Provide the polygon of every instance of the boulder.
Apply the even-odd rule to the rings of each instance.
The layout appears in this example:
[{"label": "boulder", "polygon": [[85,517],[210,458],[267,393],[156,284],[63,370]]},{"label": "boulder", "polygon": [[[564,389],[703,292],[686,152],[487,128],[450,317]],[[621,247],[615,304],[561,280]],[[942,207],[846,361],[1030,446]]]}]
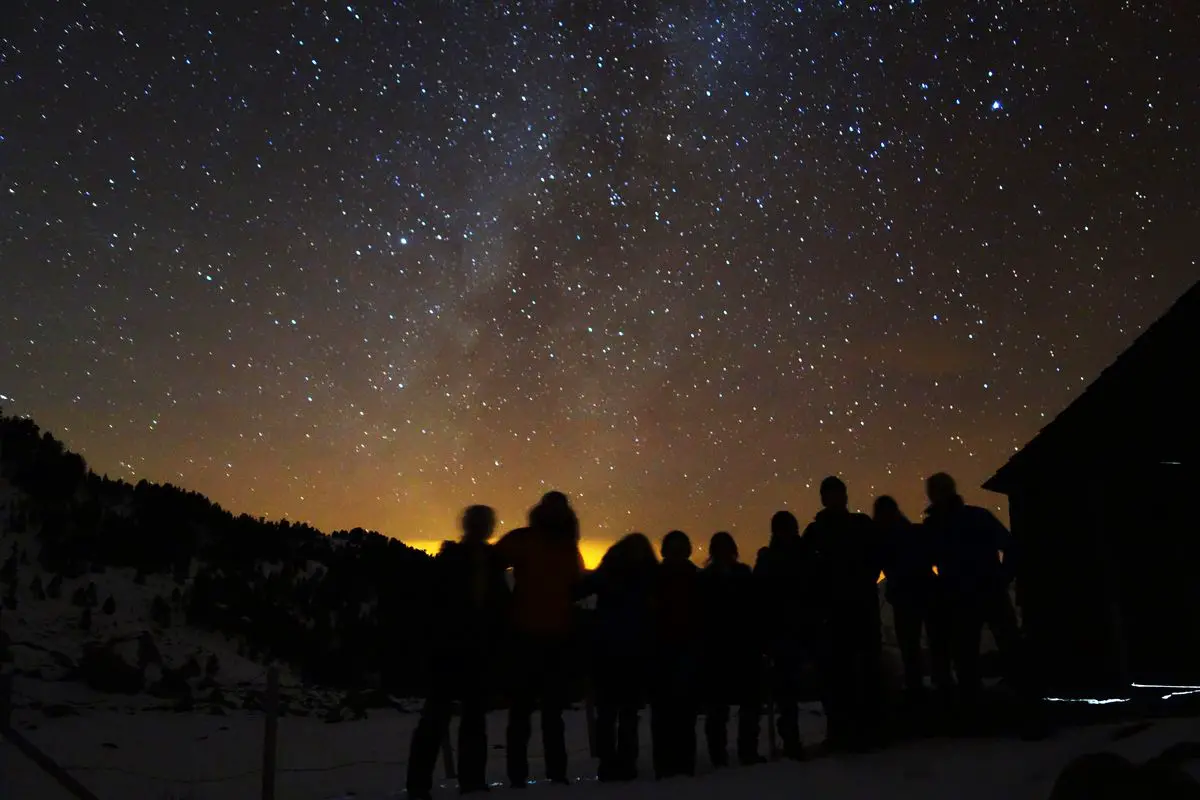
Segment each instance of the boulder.
[{"label": "boulder", "polygon": [[109,644],[96,644],[92,643],[85,646],[79,665],[79,674],[83,681],[91,688],[99,692],[126,694],[137,694],[144,689],[144,676],[142,670],[122,659],[119,653]]}]

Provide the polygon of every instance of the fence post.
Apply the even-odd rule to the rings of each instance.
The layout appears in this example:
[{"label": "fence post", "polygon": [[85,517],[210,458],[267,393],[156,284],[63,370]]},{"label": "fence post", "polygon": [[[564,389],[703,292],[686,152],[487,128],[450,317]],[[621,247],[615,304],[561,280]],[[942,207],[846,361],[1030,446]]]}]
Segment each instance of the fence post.
[{"label": "fence post", "polygon": [[262,759],[262,800],[274,800],[275,796],[278,709],[279,705],[279,669],[273,665],[268,668],[265,704],[266,718]]}]

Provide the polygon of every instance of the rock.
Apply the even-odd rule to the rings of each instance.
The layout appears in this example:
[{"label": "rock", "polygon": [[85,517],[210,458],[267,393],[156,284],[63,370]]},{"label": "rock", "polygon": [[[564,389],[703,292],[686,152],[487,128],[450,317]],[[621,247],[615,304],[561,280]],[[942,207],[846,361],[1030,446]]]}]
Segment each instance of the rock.
[{"label": "rock", "polygon": [[62,594],[63,579],[61,575],[56,574],[49,582],[46,589],[46,596],[50,599],[60,599]]},{"label": "rock", "polygon": [[210,654],[205,665],[205,676],[209,678],[215,678],[219,672],[220,668],[220,663],[216,654]]},{"label": "rock", "polygon": [[151,619],[154,624],[161,628],[166,628],[170,626],[172,621],[172,616],[171,609],[161,595],[156,595],[152,603],[151,610]]},{"label": "rock", "polygon": [[136,694],[144,689],[144,677],[141,669],[124,661],[109,643],[104,645],[90,644],[85,646],[83,656],[79,665],[80,676],[89,687],[99,692],[126,694]]},{"label": "rock", "polygon": [[104,614],[110,616],[114,615],[116,610],[115,599],[111,594],[105,601],[101,609]]},{"label": "rock", "polygon": [[145,631],[137,638],[137,659],[138,667],[144,670],[149,664],[163,664],[161,654],[153,637],[149,632]]},{"label": "rock", "polygon": [[153,696],[165,699],[181,699],[185,697],[190,699],[192,695],[191,688],[179,670],[164,668],[159,681],[151,686],[150,692]]},{"label": "rock", "polygon": [[79,711],[72,707],[64,704],[50,704],[43,707],[42,712],[45,717],[53,719],[79,715]]},{"label": "rock", "polygon": [[195,655],[191,655],[180,669],[181,676],[186,680],[190,680],[202,676],[202,671],[199,662]]}]

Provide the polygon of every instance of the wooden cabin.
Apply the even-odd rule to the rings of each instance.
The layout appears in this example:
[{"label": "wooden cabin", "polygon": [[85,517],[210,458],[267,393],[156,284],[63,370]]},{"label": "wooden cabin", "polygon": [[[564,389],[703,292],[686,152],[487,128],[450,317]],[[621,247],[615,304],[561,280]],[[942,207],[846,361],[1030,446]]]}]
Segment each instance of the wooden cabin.
[{"label": "wooden cabin", "polygon": [[1200,281],[1151,326],[1073,402],[983,485],[985,489],[1007,495],[1018,560],[1016,584],[1029,653],[1048,690],[1113,690],[1133,682],[1200,686]]}]

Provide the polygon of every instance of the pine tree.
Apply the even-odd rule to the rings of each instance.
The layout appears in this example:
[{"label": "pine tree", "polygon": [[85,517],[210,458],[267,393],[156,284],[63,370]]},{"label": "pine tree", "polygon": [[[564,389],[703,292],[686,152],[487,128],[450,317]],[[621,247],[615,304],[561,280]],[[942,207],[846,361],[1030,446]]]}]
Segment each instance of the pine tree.
[{"label": "pine tree", "polygon": [[85,606],[82,611],[79,622],[79,628],[84,631],[90,631],[92,624],[92,613],[90,607]]},{"label": "pine tree", "polygon": [[116,610],[115,598],[111,595],[110,595],[103,604],[102,611],[105,615],[112,616]]},{"label": "pine tree", "polygon": [[63,579],[60,574],[56,574],[50,581],[47,587],[46,592],[47,597],[51,599],[60,599],[62,595]]}]

